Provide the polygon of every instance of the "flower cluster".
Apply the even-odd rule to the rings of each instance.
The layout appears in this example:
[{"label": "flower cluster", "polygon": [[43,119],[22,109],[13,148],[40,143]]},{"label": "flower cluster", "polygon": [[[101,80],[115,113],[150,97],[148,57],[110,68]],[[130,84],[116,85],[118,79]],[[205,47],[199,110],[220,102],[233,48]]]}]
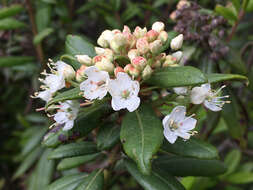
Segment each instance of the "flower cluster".
[{"label": "flower cluster", "polygon": [[[118,30],[104,30],[96,42],[102,47],[95,47],[96,56],[92,57],[85,55],[75,55],[77,61],[81,64],[80,68],[76,71],[69,65],[61,61],[54,62],[50,60],[48,64],[51,73],[43,72],[45,79],[39,79],[43,84],[40,91],[35,94],[34,98],[40,98],[48,103],[59,91],[65,87],[68,88],[72,85],[79,87],[82,95],[87,103],[91,104],[96,100],[102,100],[107,96],[111,97],[111,105],[114,111],[118,111],[122,109],[126,109],[130,112],[135,111],[141,103],[141,96],[139,93],[141,88],[140,84],[146,80],[152,73],[155,69],[163,67],[173,67],[178,65],[183,53],[179,50],[182,45],[184,36],[180,34],[171,40],[170,46],[174,53],[167,55],[161,51],[168,39],[168,34],[164,31],[165,25],[161,22],[155,22],[149,31],[145,28],[136,27],[133,33],[126,25],[122,31]],[[196,133],[192,131],[195,127],[197,120],[191,117],[186,117],[186,106],[176,106],[172,112],[163,119],[164,135],[170,143],[174,143],[179,136],[184,139],[188,139]],[[201,104],[213,111],[220,111],[224,103],[229,102],[221,100],[229,96],[218,96],[223,87],[217,91],[211,90],[210,84],[205,84],[199,87],[195,87],[190,90],[190,87],[180,87],[174,88],[175,93],[181,96],[187,96],[191,103],[196,104]],[[52,116],[56,122],[51,126],[62,126],[64,130],[70,130],[74,125],[74,120],[77,118],[81,103],[76,100],[59,101],[59,105],[50,105],[50,111],[57,109]]]}]

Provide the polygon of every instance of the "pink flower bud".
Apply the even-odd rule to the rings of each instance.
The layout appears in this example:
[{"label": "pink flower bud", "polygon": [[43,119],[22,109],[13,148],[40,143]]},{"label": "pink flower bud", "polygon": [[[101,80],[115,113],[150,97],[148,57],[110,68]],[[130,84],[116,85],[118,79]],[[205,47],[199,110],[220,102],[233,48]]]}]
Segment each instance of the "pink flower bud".
[{"label": "pink flower bud", "polygon": [[131,33],[131,31],[129,27],[125,25],[124,26],[123,31],[121,32],[126,33]]},{"label": "pink flower bud", "polygon": [[121,72],[125,72],[123,68],[119,66],[117,66],[114,70],[114,74],[116,77],[118,73]]},{"label": "pink flower bud", "polygon": [[172,50],[177,50],[181,48],[183,43],[183,34],[179,34],[179,35],[172,39],[170,45]]},{"label": "pink flower bud", "polygon": [[172,54],[172,55],[175,59],[176,57],[176,59],[178,63],[181,59],[183,55],[183,52],[182,51],[178,51]]},{"label": "pink flower bud", "polygon": [[136,38],[138,39],[144,37],[147,32],[147,30],[145,26],[142,30],[139,26],[137,26],[134,31],[134,33],[133,33]]},{"label": "pink flower bud", "polygon": [[107,71],[109,73],[113,73],[114,69],[114,65],[106,58],[102,58],[102,61],[96,63],[95,66],[100,70]]},{"label": "pink flower bud", "polygon": [[148,52],[149,50],[149,44],[147,40],[147,38],[143,37],[145,38],[141,38],[137,40],[136,44],[137,50],[138,50],[140,54],[144,54]]},{"label": "pink flower bud", "polygon": [[105,49],[105,50],[104,54],[103,54],[105,58],[106,58],[110,61],[112,62],[113,60],[114,54],[112,50],[110,49]]},{"label": "pink flower bud", "polygon": [[92,60],[88,55],[77,55],[74,57],[76,57],[79,63],[84,64],[88,66],[89,66],[93,65]]},{"label": "pink flower bud", "polygon": [[152,63],[151,67],[155,69],[156,68],[160,68],[162,64],[160,60],[156,60]]},{"label": "pink flower bud", "polygon": [[154,30],[150,30],[150,32],[149,30],[145,36],[147,37],[148,42],[152,42],[157,39],[157,38],[159,34],[158,32]]},{"label": "pink flower bud", "polygon": [[148,79],[151,75],[153,71],[151,67],[148,65],[144,68],[144,69],[142,73],[142,77],[144,80]]},{"label": "pink flower bud", "polygon": [[134,59],[135,57],[139,56],[139,53],[137,49],[132,49],[128,52],[128,56],[130,60]]},{"label": "pink flower bud", "polygon": [[170,55],[167,55],[166,58],[165,62],[163,63],[163,67],[165,67],[177,65],[177,59],[174,57]]},{"label": "pink flower bud", "polygon": [[96,63],[102,61],[103,55],[98,55],[94,57],[93,58],[93,63]]},{"label": "pink flower bud", "polygon": [[131,62],[133,66],[139,70],[143,70],[146,65],[147,65],[147,61],[144,57],[138,56],[134,58],[134,60],[133,58]]},{"label": "pink flower bud", "polygon": [[172,21],[175,21],[177,17],[177,11],[173,11],[170,15],[171,16],[169,16]]},{"label": "pink flower bud", "polygon": [[139,76],[140,72],[140,71],[133,66],[134,65],[129,64],[124,67],[124,71],[132,76],[137,77]]},{"label": "pink flower bud", "polygon": [[161,31],[159,34],[158,39],[162,41],[163,44],[165,44],[168,39],[168,33],[165,31]]},{"label": "pink flower bud", "polygon": [[165,26],[163,22],[155,22],[152,26],[152,30],[153,30],[159,33],[162,31],[164,31]]},{"label": "pink flower bud", "polygon": [[125,36],[121,33],[116,33],[118,34],[115,34],[113,38],[110,42],[110,46],[112,50],[116,53],[121,53],[125,49],[127,44],[127,40]]},{"label": "pink flower bud", "polygon": [[86,65],[83,65],[77,70],[76,75],[76,81],[81,82],[85,79],[85,75],[84,72],[87,67]]},{"label": "pink flower bud", "polygon": [[151,53],[156,54],[161,50],[162,45],[162,41],[160,40],[155,40],[155,41],[149,44],[149,46]]},{"label": "pink flower bud", "polygon": [[114,35],[120,33],[121,33],[121,31],[117,29],[113,29],[115,30],[112,30],[112,32]]}]

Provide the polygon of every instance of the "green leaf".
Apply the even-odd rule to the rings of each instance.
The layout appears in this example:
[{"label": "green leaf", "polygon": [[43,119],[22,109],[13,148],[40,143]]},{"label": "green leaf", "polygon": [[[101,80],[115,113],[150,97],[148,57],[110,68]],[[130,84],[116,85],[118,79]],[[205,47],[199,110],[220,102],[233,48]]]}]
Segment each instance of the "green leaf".
[{"label": "green leaf", "polygon": [[26,27],[26,24],[17,20],[13,18],[7,18],[0,20],[0,31],[3,30],[10,30],[22,28]]},{"label": "green leaf", "polygon": [[[86,40],[79,36],[73,35],[68,35],[66,39],[65,45],[66,53],[71,55],[73,56],[81,54],[89,55],[87,56],[93,57],[96,55],[94,47],[91,43],[87,42]],[[73,62],[72,64],[76,70],[77,69],[79,68],[81,64],[80,63],[76,61],[71,61]]]},{"label": "green leaf", "polygon": [[64,145],[62,145],[55,149],[51,152],[48,158],[51,159],[57,159],[69,157],[78,156],[93,153],[97,152],[95,143],[89,142],[78,142],[76,143],[72,143]]},{"label": "green leaf", "polygon": [[79,87],[74,88],[69,90],[63,91],[65,92],[60,93],[48,102],[45,107],[47,108],[51,105],[55,103],[57,103],[62,101],[69,100],[80,99],[82,97],[81,92]]},{"label": "green leaf", "polygon": [[233,5],[235,8],[237,12],[238,13],[239,13],[241,6],[240,0],[231,0]]},{"label": "green leaf", "polygon": [[253,173],[251,172],[239,172],[231,174],[225,178],[225,180],[233,184],[243,184],[252,183],[253,181]]},{"label": "green leaf", "polygon": [[52,9],[51,5],[42,1],[36,1],[36,13],[35,17],[36,21],[37,29],[39,33],[41,32],[50,26],[51,19],[51,15]]},{"label": "green leaf", "polygon": [[55,181],[46,188],[46,190],[74,190],[82,181],[83,180],[87,177],[88,177],[88,174],[84,173],[80,173],[82,174],[75,174],[66,176],[59,179]]},{"label": "green leaf", "polygon": [[25,145],[21,153],[22,156],[24,156],[31,152],[36,146],[40,144],[42,138],[45,134],[47,130],[47,128],[45,127],[37,127],[37,129],[35,133],[31,136],[30,137],[28,141]]},{"label": "green leaf", "polygon": [[57,0],[40,0],[43,2],[51,4],[57,4]]},{"label": "green leaf", "polygon": [[13,177],[13,179],[15,179],[23,175],[35,162],[38,157],[42,151],[41,147],[38,146],[37,148],[32,151],[32,152],[28,154],[26,158],[23,160],[21,164],[18,168]]},{"label": "green leaf", "polygon": [[52,28],[46,28],[40,32],[34,37],[33,42],[35,45],[39,43],[45,38],[53,32],[55,30]]},{"label": "green leaf", "polygon": [[216,5],[215,10],[217,13],[221,15],[225,18],[232,21],[237,21],[237,15],[234,14],[234,13],[231,9],[220,5]]},{"label": "green leaf", "polygon": [[183,190],[185,189],[173,176],[169,175],[165,175],[163,174],[165,173],[158,169],[153,170],[150,175],[145,175],[140,172],[132,161],[125,159],[124,162],[124,164],[129,172],[136,180],[145,190]]},{"label": "green leaf", "polygon": [[90,174],[89,175],[88,177],[83,180],[83,182],[74,190],[103,190],[104,178],[103,171],[101,168],[100,170],[94,171]]},{"label": "green leaf", "polygon": [[163,88],[175,87],[186,86],[192,86],[205,83],[207,82],[207,80],[203,73],[200,70],[190,66],[181,66],[179,67],[169,67],[163,68],[156,70],[146,82],[149,84],[157,86]]},{"label": "green leaf", "polygon": [[122,124],[122,126],[120,134],[120,138],[123,145],[124,150],[128,156],[134,160],[137,164],[140,170],[144,174],[149,174],[151,171],[151,159],[153,155],[157,152],[163,140],[162,124],[159,118],[155,114],[152,108],[148,105],[142,105],[137,111],[133,112],[128,112],[124,118]]},{"label": "green leaf", "polygon": [[192,138],[186,141],[179,139],[173,144],[171,144],[167,141],[166,140],[161,148],[161,150],[164,152],[172,153],[180,156],[193,157],[201,159],[211,159],[218,158],[218,152],[216,148],[210,144],[200,140],[198,139]]},{"label": "green leaf", "polygon": [[245,81],[247,85],[248,83],[248,78],[242,75],[234,74],[225,74],[213,73],[209,73],[211,74],[206,74],[206,76],[208,80],[209,83],[213,83],[225,81],[230,80],[234,80]]},{"label": "green leaf", "polygon": [[6,57],[0,57],[0,67],[9,67],[13,66],[26,64],[31,62],[34,61],[34,57],[26,56],[10,56]]},{"label": "green leaf", "polygon": [[226,156],[224,160],[224,162],[227,167],[227,171],[223,176],[222,174],[221,178],[225,178],[223,177],[234,172],[238,166],[240,162],[241,158],[241,153],[240,151],[235,149],[235,150],[230,151]]},{"label": "green leaf", "polygon": [[221,161],[217,160],[208,160],[192,158],[179,157],[175,156],[175,157],[162,156],[160,157],[153,162],[154,166],[159,168],[163,170],[169,174],[176,176],[183,176],[181,177],[188,176],[215,176],[221,174],[222,174],[226,171],[226,167],[225,166]]},{"label": "green leaf", "polygon": [[46,149],[48,150],[45,150],[40,159],[37,165],[36,166],[35,173],[33,173],[34,177],[33,183],[29,189],[30,190],[42,190],[46,189],[47,186],[50,182],[53,176],[54,168],[54,161],[52,160],[48,160],[47,158],[51,151],[52,150]]},{"label": "green leaf", "polygon": [[100,127],[99,131],[97,135],[97,148],[100,150],[104,150],[112,148],[119,140],[120,138],[120,128],[119,126],[112,123],[108,123]]},{"label": "green leaf", "polygon": [[50,131],[44,136],[42,143],[42,146],[46,147],[51,148],[55,147],[62,143],[62,141],[60,139],[61,135],[63,137],[67,137],[68,133],[69,133],[68,131],[64,131],[61,129],[60,129],[57,131],[55,131],[54,129]]},{"label": "green leaf", "polygon": [[65,170],[77,167],[78,166],[91,161],[97,158],[100,154],[101,153],[97,153],[95,154],[86,155],[82,156],[78,156],[69,158],[66,158],[62,160],[61,161],[57,166],[57,170]]},{"label": "green leaf", "polygon": [[14,4],[9,7],[4,7],[0,9],[0,19],[4,19],[2,18],[13,16],[19,13],[24,10],[24,7],[18,4]]},{"label": "green leaf", "polygon": [[251,0],[249,0],[246,10],[248,12],[252,12],[253,10],[253,1]]}]

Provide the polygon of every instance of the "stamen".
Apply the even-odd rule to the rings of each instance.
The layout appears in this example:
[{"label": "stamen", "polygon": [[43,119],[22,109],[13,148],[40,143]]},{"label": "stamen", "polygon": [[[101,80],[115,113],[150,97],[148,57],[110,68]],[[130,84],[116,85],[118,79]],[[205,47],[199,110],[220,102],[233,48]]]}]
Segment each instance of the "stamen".
[{"label": "stamen", "polygon": [[45,110],[45,107],[41,107],[43,108],[37,108],[36,110],[37,112]]},{"label": "stamen", "polygon": [[57,123],[53,123],[53,124],[49,126],[49,130],[50,129],[55,126],[56,126]]},{"label": "stamen", "polygon": [[187,117],[182,121],[180,122],[183,122],[195,116],[197,114],[193,114]]},{"label": "stamen", "polygon": [[226,87],[226,85],[224,85],[218,89],[214,94],[215,95],[217,95],[222,89]]}]

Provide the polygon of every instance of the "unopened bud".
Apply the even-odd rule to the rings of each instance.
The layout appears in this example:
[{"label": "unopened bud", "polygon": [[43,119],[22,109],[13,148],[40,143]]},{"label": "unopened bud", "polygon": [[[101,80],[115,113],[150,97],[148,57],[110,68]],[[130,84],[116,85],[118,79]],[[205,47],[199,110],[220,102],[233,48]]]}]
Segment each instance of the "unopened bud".
[{"label": "unopened bud", "polygon": [[142,73],[142,78],[146,80],[147,79],[150,77],[153,71],[151,67],[148,65],[144,68],[144,69]]},{"label": "unopened bud", "polygon": [[151,67],[154,68],[160,68],[162,64],[160,60],[156,60],[152,63]]},{"label": "unopened bud", "polygon": [[172,54],[172,56],[176,58],[176,59],[178,63],[181,59],[183,55],[183,52],[182,51],[178,51]]},{"label": "unopened bud", "polygon": [[131,33],[131,31],[129,27],[125,25],[124,26],[122,33]]},{"label": "unopened bud", "polygon": [[88,66],[89,66],[93,65],[92,60],[88,55],[77,55],[74,57],[76,57],[79,63],[84,64]]},{"label": "unopened bud", "polygon": [[137,26],[134,31],[134,33],[133,33],[136,38],[138,39],[144,37],[147,32],[147,30],[145,26],[143,29],[138,26]]},{"label": "unopened bud", "polygon": [[162,41],[160,40],[155,40],[155,41],[149,44],[150,51],[154,54],[157,54],[161,49],[162,45]]},{"label": "unopened bud", "polygon": [[163,67],[166,67],[171,66],[177,64],[177,59],[174,57],[170,55],[167,55],[166,58],[165,62],[163,63]]},{"label": "unopened bud", "polygon": [[168,33],[165,31],[161,31],[159,34],[158,39],[162,41],[163,44],[165,44],[165,43],[168,39]]},{"label": "unopened bud", "polygon": [[162,31],[164,31],[165,26],[163,22],[155,22],[152,26],[152,30],[154,30],[159,33]]},{"label": "unopened bud", "polygon": [[94,57],[93,57],[92,61],[94,64],[98,62],[101,62],[103,57],[105,56],[101,55],[98,55]]},{"label": "unopened bud", "polygon": [[186,0],[180,0],[177,5],[177,9],[181,9],[185,7],[189,7],[190,6],[190,2],[189,2]]},{"label": "unopened bud", "polygon": [[125,72],[123,68],[119,66],[117,66],[114,70],[114,74],[116,77],[118,73],[121,72]]},{"label": "unopened bud", "polygon": [[112,50],[116,53],[121,53],[123,49],[124,49],[127,44],[127,41],[125,36],[121,33],[116,33],[118,34],[115,34],[113,38],[110,42],[110,46]]},{"label": "unopened bud", "polygon": [[149,50],[149,44],[146,38],[141,38],[137,40],[136,44],[137,50],[138,50],[140,54],[146,54]]},{"label": "unopened bud", "polygon": [[103,32],[102,33],[98,39],[97,43],[102,47],[107,48],[105,47],[109,47],[109,44],[112,39],[114,35],[112,31],[108,30],[106,30]]},{"label": "unopened bud", "polygon": [[147,61],[144,57],[138,56],[134,58],[134,60],[133,58],[131,62],[133,66],[139,70],[143,70],[146,65],[147,65]]},{"label": "unopened bud", "polygon": [[65,79],[70,80],[74,78],[75,78],[75,73],[76,73],[72,66],[69,65],[62,61],[57,61],[56,63],[57,67],[57,71],[62,75],[63,75]]},{"label": "unopened bud", "polygon": [[125,37],[127,41],[127,47],[130,49],[134,47],[135,47],[136,43],[136,37],[132,34],[131,33],[130,29],[128,28],[129,29],[124,28],[123,33],[122,33]]},{"label": "unopened bud", "polygon": [[96,47],[95,46],[95,51],[97,55],[100,55],[104,54],[105,50],[104,48]]},{"label": "unopened bud", "polygon": [[150,32],[149,30],[145,36],[147,37],[148,42],[152,42],[157,39],[157,38],[159,34],[158,32],[154,30],[150,30]]},{"label": "unopened bud", "polygon": [[103,36],[102,35],[100,36],[99,37],[97,41],[97,44],[102,47],[107,48],[105,47],[109,47],[109,43],[105,40]]},{"label": "unopened bud", "polygon": [[137,77],[139,76],[140,72],[139,70],[132,65],[130,64],[129,64],[124,67],[124,71],[132,76]]},{"label": "unopened bud", "polygon": [[112,32],[114,35],[122,32],[118,29],[114,29],[113,31],[112,29]]},{"label": "unopened bud", "polygon": [[87,66],[86,65],[82,65],[77,71],[76,74],[75,78],[76,76],[76,81],[81,82],[85,80],[85,76],[84,71],[86,70]]},{"label": "unopened bud", "polygon": [[109,73],[113,73],[114,69],[114,65],[110,62],[111,61],[106,58],[103,58],[102,61],[96,63],[95,66],[100,70],[107,71]]},{"label": "unopened bud", "polygon": [[156,56],[155,60],[161,60],[159,61],[164,62],[166,59],[166,53],[162,53],[160,54],[157,56]]},{"label": "unopened bud", "polygon": [[179,34],[179,35],[172,39],[171,44],[170,42],[171,49],[176,50],[180,49],[182,47],[183,41],[183,34]]},{"label": "unopened bud", "polygon": [[112,62],[113,60],[114,54],[112,50],[110,49],[105,49],[104,56],[105,57],[110,61]]},{"label": "unopened bud", "polygon": [[132,49],[128,52],[128,56],[130,60],[131,60],[140,55],[137,49]]},{"label": "unopened bud", "polygon": [[175,21],[177,17],[177,11],[176,10],[174,11],[169,15],[171,16],[169,16],[172,21]]}]

